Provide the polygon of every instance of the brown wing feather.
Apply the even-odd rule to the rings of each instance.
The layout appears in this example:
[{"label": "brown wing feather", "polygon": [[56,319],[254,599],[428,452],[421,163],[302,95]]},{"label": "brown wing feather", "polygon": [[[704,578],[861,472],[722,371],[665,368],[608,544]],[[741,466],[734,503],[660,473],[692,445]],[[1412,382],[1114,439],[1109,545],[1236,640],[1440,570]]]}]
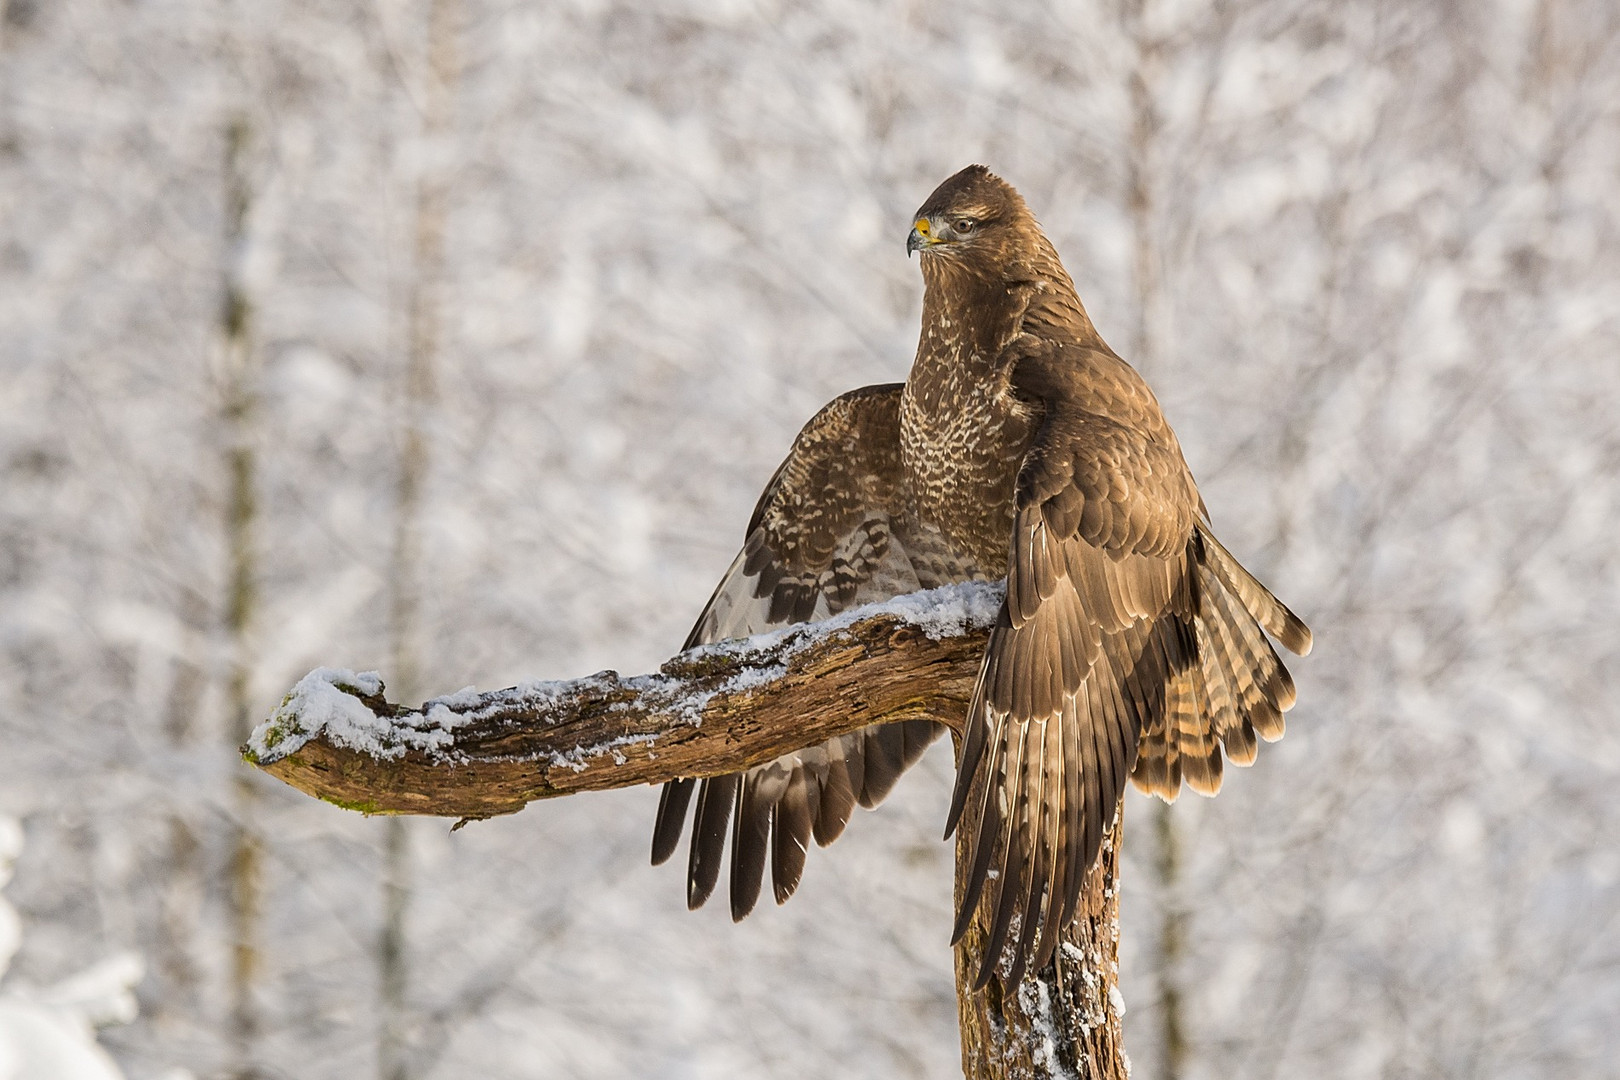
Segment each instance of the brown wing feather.
[{"label": "brown wing feather", "polygon": [[973,842],[955,936],[960,939],[982,903],[989,929],[977,986],[985,983],[1012,944],[1008,984],[1049,959],[1063,925],[1072,918],[1084,879],[1112,822],[1128,775],[1150,791],[1172,798],[1184,779],[1196,790],[1211,794],[1221,783],[1222,744],[1239,764],[1253,759],[1253,733],[1279,729],[1281,712],[1292,702],[1292,685],[1255,622],[1260,619],[1290,646],[1309,643],[1308,630],[1211,538],[1199,519],[1202,506],[1175,439],[1144,383],[1126,364],[1104,350],[1023,340],[1015,343],[1013,387],[1038,405],[1042,424],[1019,472],[1005,614],[992,634],[970,709],[946,835],[961,823]]},{"label": "brown wing feather", "polygon": [[[851,606],[979,575],[939,534],[916,525],[903,495],[898,430],[899,384],[860,389],[834,400],[806,425],[758,501],[743,547],[689,634],[688,647],[827,617]],[[653,832],[652,862],[664,863],[677,847],[694,790],[698,794],[688,872],[688,901],[694,908],[707,900],[718,881],[728,823],[731,827],[730,899],[733,919],[746,917],[760,897],[766,865],[770,866],[775,900],[785,902],[800,882],[810,839],[824,846],[840,836],[856,805],[875,807],[943,729],[929,720],[865,728],[737,775],[673,781],[665,786]]]}]

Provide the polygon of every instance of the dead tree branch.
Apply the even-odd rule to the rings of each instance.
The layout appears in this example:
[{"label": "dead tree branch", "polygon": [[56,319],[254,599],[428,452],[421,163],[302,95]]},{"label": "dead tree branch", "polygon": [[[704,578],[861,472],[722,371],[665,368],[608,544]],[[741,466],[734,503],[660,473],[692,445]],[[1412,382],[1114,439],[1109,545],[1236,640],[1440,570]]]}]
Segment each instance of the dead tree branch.
[{"label": "dead tree branch", "polygon": [[343,807],[368,812],[481,818],[515,812],[534,799],[734,772],[869,724],[928,716],[959,729],[991,621],[1000,605],[1000,585],[973,583],[906,597],[791,630],[692,650],[667,661],[656,674],[627,677],[608,671],[578,680],[532,683],[490,693],[460,692],[411,709],[386,701],[379,676],[321,668],[305,677],[242,749],[248,760],[302,791]]}]

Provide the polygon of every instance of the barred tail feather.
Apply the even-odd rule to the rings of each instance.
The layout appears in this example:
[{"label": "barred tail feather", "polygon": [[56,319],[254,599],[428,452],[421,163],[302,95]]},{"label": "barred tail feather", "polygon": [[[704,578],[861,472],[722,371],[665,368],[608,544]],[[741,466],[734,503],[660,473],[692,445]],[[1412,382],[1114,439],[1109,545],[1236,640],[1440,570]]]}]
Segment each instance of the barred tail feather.
[{"label": "barred tail feather", "polygon": [[1249,614],[1275,638],[1293,653],[1300,656],[1308,655],[1314,643],[1309,628],[1246,569],[1220,542],[1209,529],[1201,525],[1196,531],[1203,548],[1205,560],[1229,591],[1238,598]]},{"label": "barred tail feather", "polygon": [[1200,529],[1196,566],[1198,603],[1189,650],[1195,661],[1168,679],[1163,713],[1143,734],[1131,780],[1138,789],[1172,803],[1183,783],[1202,794],[1214,795],[1222,785],[1223,757],[1234,765],[1248,766],[1257,758],[1257,738],[1275,742],[1284,732],[1283,714],[1293,706],[1296,695],[1293,680],[1265,635],[1267,630],[1301,654],[1310,648],[1310,635],[1304,624],[1247,573],[1206,530]]}]

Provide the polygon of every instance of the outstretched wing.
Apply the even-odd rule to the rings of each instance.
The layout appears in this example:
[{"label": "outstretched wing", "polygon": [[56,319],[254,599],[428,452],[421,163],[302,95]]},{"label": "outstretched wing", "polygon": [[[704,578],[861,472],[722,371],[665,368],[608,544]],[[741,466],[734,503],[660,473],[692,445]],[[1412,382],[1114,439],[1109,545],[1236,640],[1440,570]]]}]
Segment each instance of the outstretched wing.
[{"label": "outstretched wing", "polygon": [[962,820],[974,845],[954,938],[961,939],[983,899],[991,929],[977,985],[986,983],[1017,924],[1009,986],[1020,981],[1027,961],[1042,967],[1074,912],[1088,872],[1113,819],[1128,774],[1149,790],[1172,797],[1184,776],[1195,789],[1212,793],[1220,781],[1220,742],[1236,763],[1253,761],[1255,732],[1271,739],[1281,734],[1281,713],[1293,703],[1293,686],[1255,620],[1298,653],[1309,648],[1309,631],[1214,541],[1202,519],[1201,501],[1174,436],[1145,384],[1131,367],[1105,350],[1023,339],[1012,386],[1040,410],[1043,419],[1018,475],[1006,605],[990,640],[969,713],[947,834]]},{"label": "outstretched wing", "polygon": [[[905,496],[899,442],[900,383],[861,388],[833,400],[807,424],[765,490],[751,520],[744,545],[696,623],[686,647],[826,618],[852,606],[979,575],[934,532],[916,526]],[[730,900],[733,919],[742,919],[757,902],[769,856],[775,899],[784,903],[799,883],[810,838],[825,847],[841,834],[856,804],[874,807],[942,730],[932,721],[907,721],[868,727],[742,773],[665,784],[651,845],[654,865],[666,861],[677,846],[694,790],[697,796],[688,872],[688,904],[694,909],[706,901],[717,884],[728,828],[732,821]]]}]

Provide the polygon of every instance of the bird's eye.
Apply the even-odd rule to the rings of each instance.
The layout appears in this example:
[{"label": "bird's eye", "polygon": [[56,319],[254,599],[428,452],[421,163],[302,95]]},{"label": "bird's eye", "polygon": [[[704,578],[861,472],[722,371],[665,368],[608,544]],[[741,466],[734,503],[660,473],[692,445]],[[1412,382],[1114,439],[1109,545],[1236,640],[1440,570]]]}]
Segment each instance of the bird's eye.
[{"label": "bird's eye", "polygon": [[977,222],[970,218],[957,219],[953,224],[953,229],[959,234],[965,234],[969,233],[975,229]]}]

